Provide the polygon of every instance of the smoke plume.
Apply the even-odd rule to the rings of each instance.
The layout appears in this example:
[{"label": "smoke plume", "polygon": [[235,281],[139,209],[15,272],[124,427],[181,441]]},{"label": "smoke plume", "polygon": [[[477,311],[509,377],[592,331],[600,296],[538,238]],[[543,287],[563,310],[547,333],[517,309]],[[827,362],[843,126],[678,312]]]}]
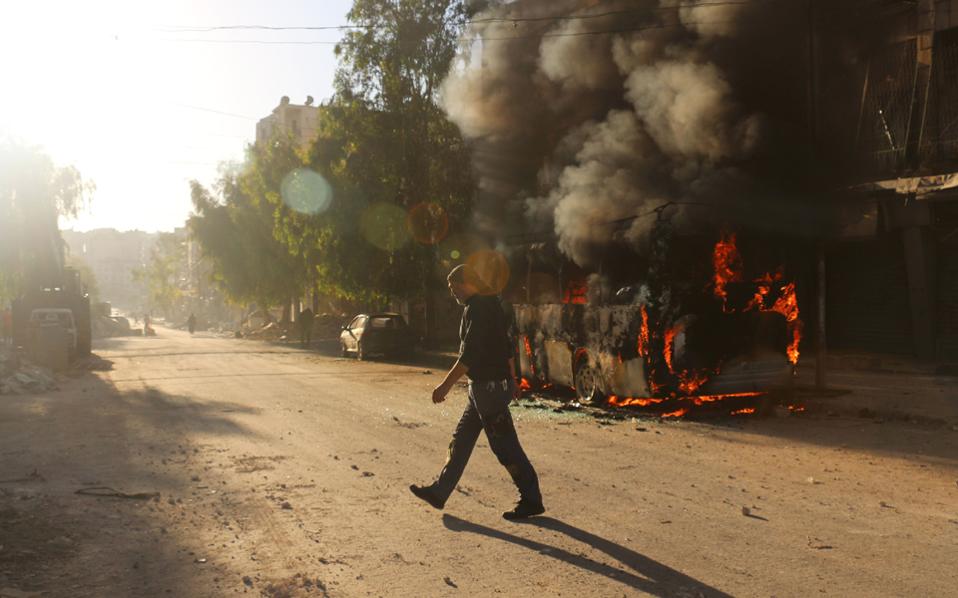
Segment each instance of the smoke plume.
[{"label": "smoke plume", "polygon": [[560,0],[499,3],[477,16],[464,37],[463,62],[448,75],[441,92],[444,108],[472,145],[479,182],[479,224],[508,234],[524,231],[554,232],[561,250],[582,266],[591,263],[600,249],[617,240],[640,248],[647,238],[657,210],[668,209],[674,224],[691,228],[725,219],[758,222],[781,210],[783,179],[796,152],[795,131],[777,125],[779,120],[801,120],[803,94],[800,79],[789,66],[798,59],[770,48],[784,47],[797,3],[752,1],[708,4],[707,0]]}]

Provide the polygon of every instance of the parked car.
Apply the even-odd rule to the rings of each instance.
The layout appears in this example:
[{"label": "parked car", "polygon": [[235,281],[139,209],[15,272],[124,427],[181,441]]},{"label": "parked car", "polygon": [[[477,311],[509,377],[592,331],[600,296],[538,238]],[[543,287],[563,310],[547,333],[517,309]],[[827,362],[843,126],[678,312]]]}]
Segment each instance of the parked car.
[{"label": "parked car", "polygon": [[376,314],[361,314],[356,316],[347,324],[343,326],[340,338],[342,356],[354,354],[360,361],[374,354],[390,357],[403,353],[407,353],[413,349],[415,344],[411,330],[402,316],[395,313],[380,313]]}]

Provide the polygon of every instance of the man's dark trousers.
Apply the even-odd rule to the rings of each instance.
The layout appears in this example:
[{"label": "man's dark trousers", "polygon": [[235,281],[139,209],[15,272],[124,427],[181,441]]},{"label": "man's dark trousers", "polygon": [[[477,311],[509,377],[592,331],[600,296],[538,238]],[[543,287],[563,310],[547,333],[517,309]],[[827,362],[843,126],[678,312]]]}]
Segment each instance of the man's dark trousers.
[{"label": "man's dark trousers", "polygon": [[454,433],[449,449],[449,457],[434,487],[443,502],[449,497],[461,477],[472,452],[481,430],[485,430],[490,447],[502,465],[506,468],[519,490],[522,500],[541,504],[541,497],[537,475],[519,442],[509,408],[512,397],[512,386],[508,380],[495,382],[470,382],[467,405]]}]

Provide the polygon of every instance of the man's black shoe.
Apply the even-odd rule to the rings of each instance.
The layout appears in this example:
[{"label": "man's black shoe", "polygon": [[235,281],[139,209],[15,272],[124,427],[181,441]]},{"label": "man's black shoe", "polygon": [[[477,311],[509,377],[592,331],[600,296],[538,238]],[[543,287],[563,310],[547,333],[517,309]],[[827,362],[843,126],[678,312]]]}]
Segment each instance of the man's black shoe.
[{"label": "man's black shoe", "polygon": [[545,512],[545,509],[541,502],[534,503],[530,502],[520,501],[513,510],[505,512],[502,515],[504,519],[511,520],[517,520],[539,515]]},{"label": "man's black shoe", "polygon": [[420,486],[413,484],[409,488],[412,493],[417,497],[426,502],[433,507],[440,510],[444,508],[444,501],[437,496],[431,486]]}]

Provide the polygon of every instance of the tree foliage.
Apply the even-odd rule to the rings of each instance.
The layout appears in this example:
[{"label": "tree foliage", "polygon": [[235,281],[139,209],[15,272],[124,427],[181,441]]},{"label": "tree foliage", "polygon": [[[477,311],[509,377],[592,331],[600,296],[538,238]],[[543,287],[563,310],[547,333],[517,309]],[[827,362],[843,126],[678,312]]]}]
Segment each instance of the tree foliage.
[{"label": "tree foliage", "polygon": [[57,167],[41,149],[7,139],[0,139],[0,296],[12,296],[17,293],[28,274],[40,279],[57,277],[63,265],[64,244],[58,228],[58,216],[75,215],[93,188],[92,184],[83,180],[78,171],[72,167]]},{"label": "tree foliage", "polygon": [[95,304],[101,302],[101,296],[98,281],[94,272],[87,262],[80,256],[72,254],[67,254],[65,262],[66,266],[78,272],[84,288],[89,298],[91,304]]},{"label": "tree foliage", "polygon": [[302,292],[304,276],[304,261],[289,251],[274,235],[275,207],[264,198],[252,195],[247,189],[256,191],[271,186],[255,179],[260,171],[255,169],[247,169],[244,174],[231,170],[223,173],[217,187],[219,198],[197,182],[192,182],[192,197],[195,213],[189,220],[189,229],[200,245],[203,255],[211,261],[213,280],[228,297],[235,302],[255,302],[264,307],[277,304],[296,296]]},{"label": "tree foliage", "polygon": [[133,280],[145,286],[147,293],[147,311],[152,312],[157,310],[167,316],[172,314],[183,293],[184,282],[187,276],[187,248],[183,238],[173,233],[161,233],[151,251],[150,258],[144,267],[132,270]]},{"label": "tree foliage", "polygon": [[433,244],[439,235],[415,235],[416,216],[442,211],[445,227],[465,220],[473,187],[467,150],[457,128],[446,117],[437,102],[437,92],[455,56],[461,30],[470,14],[462,0],[356,0],[347,18],[360,28],[349,31],[336,49],[340,64],[336,77],[336,97],[325,110],[320,135],[310,155],[310,166],[334,182],[338,200],[329,218],[293,228],[295,234],[309,237],[314,227],[324,255],[335,255],[337,260],[319,266],[327,285],[347,296],[385,299],[410,298],[423,290],[436,259]]},{"label": "tree foliage", "polygon": [[[464,226],[473,187],[466,147],[455,125],[448,120],[436,101],[438,90],[456,54],[459,33],[470,15],[463,0],[355,0],[347,19],[358,27],[348,32],[336,50],[339,61],[334,98],[320,109],[320,136],[305,153],[286,135],[250,147],[244,167],[223,177],[219,198],[194,183],[193,198],[196,213],[189,225],[214,264],[214,276],[232,298],[269,304],[297,295],[305,289],[369,304],[384,304],[393,299],[416,298],[430,281],[436,258],[435,244],[451,226]],[[292,176],[294,185],[318,178],[331,192],[313,209],[283,194]]]}]

